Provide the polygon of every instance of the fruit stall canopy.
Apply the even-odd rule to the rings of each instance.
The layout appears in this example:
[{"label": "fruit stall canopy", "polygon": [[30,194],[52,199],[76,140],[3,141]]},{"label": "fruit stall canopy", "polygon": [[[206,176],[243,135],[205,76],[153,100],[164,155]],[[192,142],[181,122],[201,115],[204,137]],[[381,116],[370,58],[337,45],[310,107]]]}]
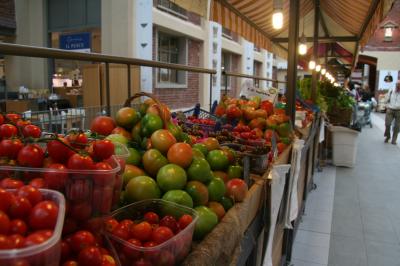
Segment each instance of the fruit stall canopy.
[{"label": "fruit stall canopy", "polygon": [[[287,58],[287,45],[289,18],[289,0],[282,0],[282,6],[284,21],[282,30],[275,30],[272,26],[272,16],[274,8],[274,0],[211,0],[209,11],[210,20],[217,22],[225,28],[242,36],[246,39],[254,43],[257,47],[266,49],[282,57]],[[319,0],[319,12],[320,16],[319,25],[319,43],[336,43],[340,46],[353,54],[357,54],[357,48],[359,43],[362,48],[366,43],[380,22],[385,16],[390,9],[395,0]],[[300,0],[300,16],[299,31],[301,35],[304,19],[304,35],[310,38],[306,39],[311,47],[312,42],[314,18],[315,0]],[[174,0],[172,1],[181,6],[184,1],[186,8],[193,12],[200,14],[204,14],[206,0],[194,0],[188,1]],[[197,5],[187,5],[188,2],[195,2]],[[349,61],[353,61],[350,57]]]}]

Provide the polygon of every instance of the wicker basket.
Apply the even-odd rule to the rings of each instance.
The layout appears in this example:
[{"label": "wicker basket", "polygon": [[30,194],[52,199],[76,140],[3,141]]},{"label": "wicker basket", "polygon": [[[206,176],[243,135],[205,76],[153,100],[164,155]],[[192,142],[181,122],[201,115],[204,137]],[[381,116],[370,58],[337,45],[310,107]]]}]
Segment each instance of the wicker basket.
[{"label": "wicker basket", "polygon": [[345,108],[333,107],[332,110],[327,113],[328,118],[330,123],[334,125],[346,126],[346,127],[350,125],[351,123],[353,110],[349,108]]}]

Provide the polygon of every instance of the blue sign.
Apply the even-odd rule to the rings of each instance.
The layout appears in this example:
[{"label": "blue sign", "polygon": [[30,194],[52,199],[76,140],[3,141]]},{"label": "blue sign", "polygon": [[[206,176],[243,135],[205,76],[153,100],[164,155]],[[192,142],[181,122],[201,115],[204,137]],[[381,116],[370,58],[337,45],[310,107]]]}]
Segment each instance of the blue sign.
[{"label": "blue sign", "polygon": [[71,50],[83,50],[90,51],[91,41],[91,33],[87,32],[86,33],[82,33],[72,34],[61,35],[59,41],[59,45],[60,49]]}]

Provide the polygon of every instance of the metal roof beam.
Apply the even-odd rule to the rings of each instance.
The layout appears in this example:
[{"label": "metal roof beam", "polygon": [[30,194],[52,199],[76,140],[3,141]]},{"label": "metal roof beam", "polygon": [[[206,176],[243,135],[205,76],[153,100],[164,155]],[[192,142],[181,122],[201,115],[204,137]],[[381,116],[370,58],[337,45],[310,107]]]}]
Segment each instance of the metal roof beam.
[{"label": "metal roof beam", "polygon": [[[335,36],[325,37],[321,36],[319,37],[318,38],[318,42],[321,43],[326,43],[345,42],[356,42],[360,39],[356,36]],[[288,43],[288,38],[283,37],[281,38],[277,37],[279,38],[272,38],[271,40],[276,43]],[[306,37],[307,42],[313,42],[313,37]]]}]

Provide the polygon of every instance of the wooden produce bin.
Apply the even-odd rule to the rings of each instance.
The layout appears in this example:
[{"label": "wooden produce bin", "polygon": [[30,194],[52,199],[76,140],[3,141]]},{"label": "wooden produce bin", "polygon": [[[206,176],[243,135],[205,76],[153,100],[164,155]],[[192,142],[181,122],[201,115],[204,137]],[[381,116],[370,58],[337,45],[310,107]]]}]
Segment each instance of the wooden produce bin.
[{"label": "wooden produce bin", "polygon": [[[83,101],[83,107],[91,107],[95,106],[106,105],[106,73],[105,64],[93,64],[91,65],[85,65],[83,69],[83,81],[82,85]],[[111,106],[116,105],[122,105],[128,97],[128,72],[127,65],[115,64],[109,64],[110,104]],[[140,92],[140,67],[131,65],[131,87],[130,89],[131,95]]]}]

